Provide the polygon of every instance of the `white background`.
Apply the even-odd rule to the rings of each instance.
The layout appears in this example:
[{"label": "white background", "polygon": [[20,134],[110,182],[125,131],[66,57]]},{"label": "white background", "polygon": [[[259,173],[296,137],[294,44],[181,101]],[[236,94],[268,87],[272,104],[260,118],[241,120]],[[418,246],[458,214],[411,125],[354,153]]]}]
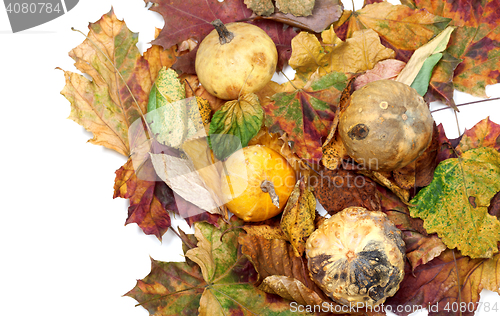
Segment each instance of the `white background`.
[{"label": "white background", "polygon": [[[112,199],[115,172],[127,159],[113,151],[85,142],[93,136],[73,121],[66,119],[70,112],[70,104],[60,93],[65,84],[63,72],[54,68],[76,71],[68,52],[85,40],[81,34],[71,31],[72,26],[87,34],[89,22],[95,22],[113,7],[118,18],[124,19],[131,30],[139,33],[139,47],[142,53],[147,48],[154,35],[154,27],[163,27],[163,19],[157,14],[147,10],[142,0],[81,0],[78,5],[62,17],[32,29],[12,34],[5,9],[0,8],[0,97],[2,122],[0,128],[2,151],[0,158],[1,171],[0,242],[1,249],[0,272],[0,315],[13,316],[41,315],[64,316],[112,315],[127,316],[145,316],[149,313],[141,307],[134,307],[136,301],[123,295],[134,287],[137,279],[143,279],[150,271],[150,258],[166,261],[182,261],[180,242],[170,233],[164,234],[162,243],[152,236],[145,236],[135,224],[124,226],[127,215],[128,202],[123,199]],[[460,129],[468,128],[489,115],[493,121],[500,123],[499,101],[492,101],[467,107],[461,107],[458,116]],[[458,137],[457,125],[453,113],[448,110],[435,113],[437,123],[443,122],[449,138]],[[487,87],[488,96],[500,96],[500,85]],[[456,104],[478,99],[462,94],[456,94]],[[488,291],[486,300],[500,302],[497,294]],[[180,221],[174,221],[174,225],[180,224],[185,231],[189,228]],[[350,1],[346,1],[345,8],[352,8]],[[361,8],[362,1],[358,0],[355,7]]]}]

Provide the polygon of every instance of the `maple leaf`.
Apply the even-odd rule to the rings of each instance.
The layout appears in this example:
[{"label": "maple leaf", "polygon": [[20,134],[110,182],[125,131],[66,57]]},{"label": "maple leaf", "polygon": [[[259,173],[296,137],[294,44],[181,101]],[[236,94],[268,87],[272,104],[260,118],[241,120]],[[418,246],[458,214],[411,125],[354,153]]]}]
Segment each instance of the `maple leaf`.
[{"label": "maple leaf", "polygon": [[93,80],[88,79],[82,75],[67,71],[63,72],[67,83],[61,92],[71,103],[71,111],[70,118],[95,135],[89,142],[101,145],[114,150],[128,157],[131,151],[128,135],[128,129],[132,123],[143,116],[146,112],[149,91],[154,80],[151,76],[148,60],[141,56],[136,44],[138,40],[138,34],[130,31],[124,22],[117,19],[112,9],[98,21],[89,25],[90,30],[85,41],[68,54],[76,61],[75,65],[78,70],[89,75]]},{"label": "maple leaf", "polygon": [[445,244],[450,248],[458,248],[462,254],[475,258],[491,258],[494,253],[498,252],[497,243],[500,239],[500,221],[488,214],[487,208],[491,199],[500,189],[500,154],[494,149],[488,147],[474,148],[464,153],[458,158],[452,158],[440,163],[435,171],[434,178],[430,185],[421,190],[410,202],[416,207],[410,207],[411,216],[424,219],[424,227],[430,233],[437,232]]},{"label": "maple leaf", "polygon": [[329,126],[334,117],[334,115],[341,93],[346,87],[349,77],[342,73],[333,72],[311,82],[302,89],[297,89],[292,92],[286,92],[275,94],[272,98],[273,102],[267,104],[263,106],[265,112],[267,116],[266,126],[270,127],[275,125],[288,134],[293,144],[293,150],[300,158],[312,161],[320,161],[322,154],[322,138],[327,136],[329,132]]},{"label": "maple leaf", "polygon": [[474,148],[485,147],[490,147],[500,151],[500,125],[499,125],[492,121],[488,117],[479,122],[470,129],[465,131],[461,138],[460,142],[456,148],[459,153],[463,153],[470,149]]},{"label": "maple leaf", "polygon": [[296,315],[290,311],[289,301],[280,298],[266,293],[257,289],[253,284],[256,279],[256,273],[250,262],[238,250],[238,230],[235,228],[243,223],[233,218],[230,224],[220,221],[220,230],[207,223],[195,223],[195,236],[197,240],[197,246],[186,251],[185,256],[197,264],[153,262],[151,273],[144,279],[139,281],[134,289],[125,294],[134,298],[153,315],[268,315],[273,312],[282,315]]},{"label": "maple leaf", "polygon": [[401,283],[398,292],[384,303],[393,307],[392,311],[399,315],[408,315],[410,312],[401,312],[401,310],[411,310],[416,306],[421,306],[428,309],[430,315],[446,315],[455,314],[451,308],[452,304],[460,306],[469,306],[471,307],[461,311],[462,316],[473,316],[478,306],[481,291],[485,289],[499,293],[500,281],[500,255],[496,254],[490,259],[472,259],[466,256],[461,256],[452,250],[447,250],[438,257],[426,264],[418,267],[413,271],[408,267],[405,272],[405,277]]},{"label": "maple leaf", "polygon": [[[116,175],[113,198],[119,197],[129,199],[130,203],[126,224],[137,223],[146,235],[154,235],[161,241],[162,235],[167,231],[171,224],[169,212],[177,210],[177,208],[172,190],[165,184],[160,181],[155,181],[156,177],[150,161],[146,161],[141,170],[141,175],[138,176],[134,168],[133,160],[129,159],[126,164],[116,171]],[[142,180],[147,178],[152,180]]]},{"label": "maple leaf", "polygon": [[496,1],[444,1],[414,0],[405,3],[418,8],[425,9],[432,13],[452,20],[451,25],[458,26],[451,38],[447,51],[455,58],[462,61],[457,67],[454,73],[453,83],[456,89],[479,97],[486,97],[485,90],[486,85],[498,83],[500,78],[498,70],[500,66],[500,46],[498,42],[500,38],[500,3]]}]

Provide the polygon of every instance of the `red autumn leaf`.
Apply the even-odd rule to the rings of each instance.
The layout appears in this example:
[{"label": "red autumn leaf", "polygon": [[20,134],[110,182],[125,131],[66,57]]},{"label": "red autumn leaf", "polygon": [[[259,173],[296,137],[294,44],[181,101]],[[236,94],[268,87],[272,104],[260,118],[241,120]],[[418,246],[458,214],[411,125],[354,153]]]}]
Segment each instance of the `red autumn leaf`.
[{"label": "red autumn leaf", "polygon": [[[203,211],[194,205],[188,202],[171,190],[156,174],[148,152],[144,152],[140,155],[137,151],[116,173],[113,198],[119,197],[129,199],[128,217],[125,224],[135,223],[148,235],[155,235],[160,241],[163,235],[171,225],[170,212],[174,212],[184,218],[189,225],[199,221],[204,221],[216,225],[218,228],[217,222],[220,216]],[[153,152],[164,152],[169,149],[154,142],[149,149]],[[132,137],[133,143],[139,143],[140,136]],[[168,152],[174,155],[174,152]]]},{"label": "red autumn leaf", "polygon": [[[167,231],[171,224],[171,220],[169,215],[169,211],[176,210],[175,198],[171,189],[161,180],[157,181],[142,180],[135,172],[133,160],[129,159],[126,164],[116,171],[116,176],[114,190],[114,198],[119,197],[129,199],[130,203],[126,224],[137,223],[146,235],[154,235],[161,240],[163,234]],[[147,160],[141,169],[143,179],[155,179],[156,175],[150,160]]]},{"label": "red autumn leaf", "polygon": [[277,128],[286,132],[293,143],[293,151],[301,158],[312,162],[314,161],[319,162],[322,156],[322,147],[323,138],[327,137],[330,131],[329,127],[334,118],[336,109],[339,102],[342,91],[345,89],[350,78],[344,74],[333,72],[309,83],[304,88],[289,92],[284,92],[273,95],[272,99],[273,101],[263,106],[266,116],[266,125],[272,129]]},{"label": "red autumn leaf", "polygon": [[492,122],[489,117],[479,122],[470,129],[465,131],[461,138],[460,143],[456,148],[458,152],[462,153],[468,150],[473,148],[484,147],[491,147],[500,152],[500,125]]},{"label": "red autumn leaf", "polygon": [[412,310],[416,306],[421,306],[429,309],[429,315],[458,315],[457,307],[464,306],[461,310],[461,316],[473,316],[478,304],[480,293],[483,289],[499,292],[500,282],[500,255],[498,254],[489,259],[473,259],[460,255],[452,250],[447,250],[425,265],[421,265],[411,272],[409,265],[405,271],[405,276],[396,295],[388,299],[385,304],[393,307],[392,311],[398,315],[408,315],[410,312],[398,312],[402,310]]},{"label": "red autumn leaf", "polygon": [[500,47],[497,43],[500,39],[500,1],[468,1],[464,0],[452,1],[413,0],[407,3],[421,9],[425,9],[432,13],[452,20],[451,25],[458,27],[451,36],[447,51],[454,57],[462,61],[455,70],[453,82],[456,89],[480,97],[486,97],[485,86],[500,82]]}]

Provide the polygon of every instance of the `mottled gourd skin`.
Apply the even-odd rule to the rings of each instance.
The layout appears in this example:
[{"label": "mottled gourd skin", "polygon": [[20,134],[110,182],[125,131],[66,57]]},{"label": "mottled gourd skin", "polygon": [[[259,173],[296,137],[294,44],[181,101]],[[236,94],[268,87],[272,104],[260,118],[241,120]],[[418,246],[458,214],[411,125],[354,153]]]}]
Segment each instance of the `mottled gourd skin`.
[{"label": "mottled gourd skin", "polygon": [[[271,149],[262,145],[253,145],[245,147],[231,155],[225,162],[225,167],[221,173],[221,197],[228,209],[234,214],[245,221],[251,222],[262,221],[278,215],[283,209],[295,185],[296,179],[295,172],[283,156]],[[269,194],[262,191],[261,185],[264,180],[272,181],[275,191],[279,198],[279,208],[274,205]]]},{"label": "mottled gourd skin", "polygon": [[387,297],[393,296],[397,291],[404,276],[405,248],[401,233],[387,217],[383,212],[372,212],[360,207],[349,207],[327,219],[318,229],[311,234],[306,244],[306,253],[309,271],[312,278],[332,300],[344,305],[375,306],[383,303]]},{"label": "mottled gourd skin", "polygon": [[207,91],[217,97],[226,100],[234,100],[238,98],[241,90],[241,94],[251,93],[262,89],[271,79],[276,70],[278,56],[275,44],[269,36],[259,27],[247,23],[238,22],[225,24],[226,29],[234,34],[234,38],[228,43],[221,45],[219,41],[219,35],[215,29],[205,37],[198,49],[195,64],[196,73],[200,82]]},{"label": "mottled gourd skin", "polygon": [[347,150],[348,155],[367,169],[378,171],[391,171],[404,167],[418,158],[426,149],[431,141],[434,122],[426,102],[414,89],[405,84],[391,80],[377,80],[366,85],[352,94],[347,108],[340,114],[339,129],[339,134]]}]

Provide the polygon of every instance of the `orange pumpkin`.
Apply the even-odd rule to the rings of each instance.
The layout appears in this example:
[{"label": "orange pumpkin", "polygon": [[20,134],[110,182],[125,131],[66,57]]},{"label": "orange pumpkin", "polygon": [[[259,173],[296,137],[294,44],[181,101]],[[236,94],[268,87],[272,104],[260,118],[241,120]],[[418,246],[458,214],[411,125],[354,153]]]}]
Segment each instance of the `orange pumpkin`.
[{"label": "orange pumpkin", "polygon": [[[246,221],[254,222],[266,220],[279,214],[283,209],[294,187],[296,180],[295,173],[284,157],[275,151],[262,145],[254,145],[245,147],[231,155],[224,163],[224,168],[221,178],[221,185],[222,199],[229,210],[238,217]],[[272,196],[277,196],[277,201],[273,202]],[[278,208],[275,204],[279,204]]]}]

